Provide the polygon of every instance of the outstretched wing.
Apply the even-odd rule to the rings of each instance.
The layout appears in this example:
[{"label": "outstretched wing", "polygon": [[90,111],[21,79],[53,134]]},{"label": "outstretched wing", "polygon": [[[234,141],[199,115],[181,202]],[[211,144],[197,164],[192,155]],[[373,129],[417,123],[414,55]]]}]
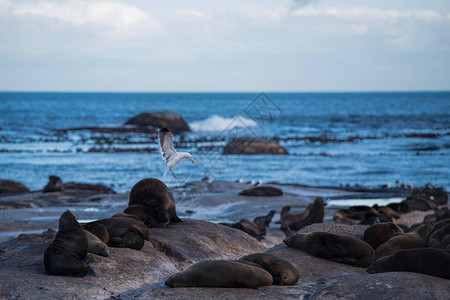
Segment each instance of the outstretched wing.
[{"label": "outstretched wing", "polygon": [[162,128],[158,133],[159,141],[159,150],[163,160],[167,162],[168,162],[169,158],[175,154],[177,153],[173,145],[173,136],[170,130],[166,128]]}]

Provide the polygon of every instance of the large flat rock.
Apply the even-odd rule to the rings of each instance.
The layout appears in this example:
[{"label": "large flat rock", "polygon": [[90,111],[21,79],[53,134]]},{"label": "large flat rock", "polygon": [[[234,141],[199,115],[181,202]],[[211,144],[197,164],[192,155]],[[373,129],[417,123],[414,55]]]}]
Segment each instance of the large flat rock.
[{"label": "large flat rock", "polygon": [[48,231],[41,234],[21,235],[17,238],[0,244],[0,299],[18,298],[23,299],[32,299],[105,298],[137,290],[146,287],[153,287],[160,286],[170,275],[174,274],[196,262],[207,259],[235,259],[248,254],[268,250],[261,244],[257,240],[242,232],[228,227],[198,220],[189,220],[185,222],[171,225],[170,228],[149,229],[149,241],[145,241],[144,247],[140,251],[124,248],[110,248],[110,257],[92,255],[93,261],[91,265],[97,273],[97,277],[87,276],[81,278],[52,276],[46,274],[43,262],[43,256],[46,249],[52,242],[55,231]]}]

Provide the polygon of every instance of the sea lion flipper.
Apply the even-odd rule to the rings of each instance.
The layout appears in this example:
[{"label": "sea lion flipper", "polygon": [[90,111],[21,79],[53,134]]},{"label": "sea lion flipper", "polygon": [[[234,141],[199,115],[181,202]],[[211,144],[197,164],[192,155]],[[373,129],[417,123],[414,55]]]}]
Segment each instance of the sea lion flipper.
[{"label": "sea lion flipper", "polygon": [[96,276],[96,273],[94,269],[90,266],[89,265],[89,269],[87,275]]}]

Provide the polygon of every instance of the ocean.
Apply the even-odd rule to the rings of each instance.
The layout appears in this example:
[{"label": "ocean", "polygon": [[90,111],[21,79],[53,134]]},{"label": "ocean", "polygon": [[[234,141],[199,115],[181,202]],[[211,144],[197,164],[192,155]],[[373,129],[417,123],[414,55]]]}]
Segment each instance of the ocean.
[{"label": "ocean", "polygon": [[[450,189],[450,92],[358,93],[39,93],[1,92],[0,100],[0,178],[19,181],[33,190],[40,190],[47,183],[49,175],[57,175],[65,181],[100,183],[113,187],[117,192],[127,192],[140,179],[148,177],[159,178],[172,187],[199,180],[208,175],[214,180],[272,181],[320,186],[358,185],[368,187],[406,184],[420,187],[428,183]],[[174,136],[177,150],[190,152],[196,161],[194,165],[188,160],[182,160],[173,170],[179,176],[177,180],[170,176],[163,177],[165,165],[157,151],[157,139],[150,134],[127,133],[95,133],[88,131],[64,131],[60,129],[77,127],[120,126],[138,113],[171,109],[180,114],[188,123],[193,132]],[[223,148],[230,138],[252,135],[275,138],[291,155],[221,155]]]}]

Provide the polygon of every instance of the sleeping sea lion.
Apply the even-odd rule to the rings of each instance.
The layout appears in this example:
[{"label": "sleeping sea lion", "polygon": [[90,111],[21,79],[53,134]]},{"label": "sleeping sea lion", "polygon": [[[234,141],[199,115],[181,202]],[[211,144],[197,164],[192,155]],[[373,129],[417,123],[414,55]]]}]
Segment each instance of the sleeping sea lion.
[{"label": "sleeping sea lion", "polygon": [[378,248],[382,244],[389,240],[394,234],[399,233],[404,233],[401,227],[393,223],[389,222],[390,223],[378,223],[371,226],[366,229],[363,236],[364,241],[371,245],[374,250]]},{"label": "sleeping sea lion", "polygon": [[107,246],[124,248],[129,248],[139,250],[143,247],[144,243],[144,238],[141,232],[136,228],[128,223],[117,218],[110,218],[108,219],[103,219],[95,221],[105,226],[108,232],[110,238]]},{"label": "sleeping sea lion", "polygon": [[433,228],[433,224],[425,224],[420,226],[414,230],[407,233],[394,235],[387,241],[379,246],[375,251],[376,260],[392,254],[402,249],[406,249],[419,248],[427,247],[427,239]]},{"label": "sleeping sea lion", "polygon": [[[182,222],[176,214],[175,201],[171,190],[162,182],[154,178],[146,178],[148,179],[143,179],[134,185],[130,192],[129,199],[129,206],[136,205],[141,205],[141,211],[139,212],[147,216],[144,221],[149,226],[153,226],[149,220],[152,219],[158,226],[164,226],[170,223],[178,222]],[[125,213],[135,214],[133,211],[125,210]]]},{"label": "sleeping sea lion", "polygon": [[90,253],[102,256],[108,257],[109,255],[109,250],[106,244],[102,242],[99,238],[89,231],[85,230],[83,231],[85,232],[88,242],[88,253]]},{"label": "sleeping sea lion", "polygon": [[262,268],[254,266],[249,263],[236,261],[218,260],[208,260],[199,262],[191,266],[185,270],[172,276],[165,281],[165,285],[171,287],[211,287],[234,288],[257,288],[263,286],[267,286],[272,284],[272,275]]},{"label": "sleeping sea lion", "polygon": [[46,250],[44,254],[44,265],[47,272],[53,275],[57,275],[84,276],[91,272],[93,276],[95,273],[86,261],[86,257],[88,249],[88,241],[85,233],[83,229],[69,210],[66,210],[61,216],[59,220],[59,227],[58,232],[50,246]]},{"label": "sleeping sea lion", "polygon": [[304,251],[309,254],[319,257],[354,266],[365,267],[370,266],[373,261],[375,256],[372,247],[365,242],[351,236],[340,235],[324,232],[313,232],[308,234],[304,234],[298,233],[285,239],[284,242],[289,247]]},{"label": "sleeping sea lion", "polygon": [[108,245],[109,241],[109,234],[105,226],[101,224],[94,221],[92,222],[79,224],[83,227],[82,228],[90,232],[100,239],[100,241],[107,245]]},{"label": "sleeping sea lion", "polygon": [[240,258],[240,260],[253,262],[259,265],[271,274],[273,278],[273,285],[293,285],[297,283],[299,279],[299,272],[297,268],[287,261],[278,257],[274,255],[263,253],[257,253],[255,254],[251,254]]},{"label": "sleeping sea lion", "polygon": [[114,218],[125,217],[130,218],[140,222],[145,223],[145,222],[140,219],[140,218],[135,215],[131,214],[123,213],[118,212],[120,213],[116,213],[110,218]]},{"label": "sleeping sea lion", "polygon": [[428,246],[432,248],[438,248],[443,249],[450,250],[450,224],[447,224],[447,225],[443,227],[436,231],[432,232],[428,238]]},{"label": "sleeping sea lion", "polygon": [[450,279],[450,252],[445,250],[430,248],[419,248],[415,249],[410,249],[400,250],[392,255],[386,256],[374,262],[367,270],[368,273],[397,272],[412,272],[425,274],[446,279]]}]

